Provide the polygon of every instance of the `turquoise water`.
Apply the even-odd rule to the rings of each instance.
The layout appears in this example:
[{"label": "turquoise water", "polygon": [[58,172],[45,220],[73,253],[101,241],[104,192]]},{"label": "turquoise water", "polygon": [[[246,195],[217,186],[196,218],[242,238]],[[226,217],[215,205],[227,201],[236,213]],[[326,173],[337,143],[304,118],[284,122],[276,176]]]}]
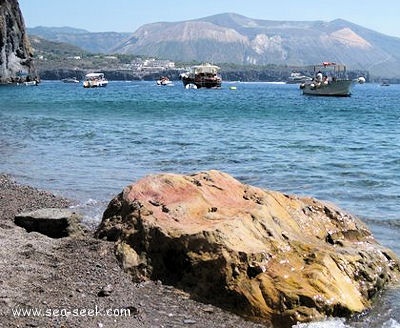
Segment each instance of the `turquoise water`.
[{"label": "turquoise water", "polygon": [[[373,84],[356,85],[350,98],[303,97],[297,85],[262,83],[226,83],[218,90],[185,90],[178,81],[173,87],[161,87],[149,82],[111,82],[106,89],[85,89],[80,85],[46,81],[38,87],[0,87],[0,172],[10,173],[19,181],[75,199],[88,220],[99,220],[108,202],[128,184],[147,174],[159,172],[192,173],[202,170],[217,169],[227,172],[245,183],[284,192],[311,196],[333,202],[361,218],[367,223],[381,243],[391,248],[400,256],[400,169],[400,85],[385,87]],[[385,295],[380,305],[385,324],[397,325],[400,321],[399,292],[394,291]],[[368,321],[369,327],[383,327],[371,316],[365,316],[355,323],[345,323],[355,327]],[[236,86],[238,90],[229,90],[230,85]]]}]

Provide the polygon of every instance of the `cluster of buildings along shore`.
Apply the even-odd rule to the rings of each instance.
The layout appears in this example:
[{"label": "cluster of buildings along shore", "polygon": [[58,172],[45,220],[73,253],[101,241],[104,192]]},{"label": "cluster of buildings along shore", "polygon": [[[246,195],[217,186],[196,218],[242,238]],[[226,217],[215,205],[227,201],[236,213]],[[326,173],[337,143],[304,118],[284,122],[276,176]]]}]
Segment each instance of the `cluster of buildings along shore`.
[{"label": "cluster of buildings along shore", "polygon": [[[175,62],[167,59],[148,58],[138,57],[134,57],[127,63],[122,63],[119,55],[110,55],[96,54],[98,55],[82,56],[77,55],[75,56],[67,56],[63,58],[70,63],[74,63],[78,66],[80,66],[89,59],[96,60],[100,60],[107,63],[111,68],[111,66],[115,69],[120,69],[137,71],[146,70],[154,70],[175,69],[176,67]],[[44,55],[37,55],[34,61],[38,64],[44,64],[51,61],[51,59]]]},{"label": "cluster of buildings along shore", "polygon": [[[165,70],[181,69],[176,67],[175,62],[168,60],[152,58],[142,58],[138,57],[133,59],[130,63],[120,63],[118,56],[108,55],[103,56],[99,55],[95,55],[94,58],[101,58],[105,60],[109,65],[113,69],[118,70],[143,71],[153,72],[157,72]],[[70,56],[65,58],[70,61],[74,61],[78,62],[84,59],[80,56]],[[48,60],[42,55],[37,57],[37,61],[42,63]]]}]

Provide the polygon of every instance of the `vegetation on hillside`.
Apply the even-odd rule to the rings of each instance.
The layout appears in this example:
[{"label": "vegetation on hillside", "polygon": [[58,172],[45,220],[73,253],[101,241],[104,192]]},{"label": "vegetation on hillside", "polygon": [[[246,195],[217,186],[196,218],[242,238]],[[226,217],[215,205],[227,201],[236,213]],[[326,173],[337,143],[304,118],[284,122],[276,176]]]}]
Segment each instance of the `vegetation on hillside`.
[{"label": "vegetation on hillside", "polygon": [[[137,67],[137,63],[144,61],[146,57],[127,54],[96,54],[88,52],[78,47],[66,43],[49,41],[35,36],[31,36],[30,40],[35,52],[35,62],[41,78],[51,80],[56,80],[74,76],[79,79],[83,79],[85,74],[92,71],[101,71],[106,73],[107,77],[111,80],[153,80],[157,79],[162,75],[168,76],[171,80],[178,80],[180,73],[192,65],[199,64],[199,62],[176,62],[174,69],[159,69],[155,68],[143,70]],[[243,65],[228,63],[217,63],[221,68],[224,80],[237,81],[286,81],[291,72],[295,71],[310,74],[309,68],[292,66],[271,64],[267,65]],[[350,77],[355,78],[359,76],[364,76],[368,79],[368,72],[355,71],[350,73]]]}]

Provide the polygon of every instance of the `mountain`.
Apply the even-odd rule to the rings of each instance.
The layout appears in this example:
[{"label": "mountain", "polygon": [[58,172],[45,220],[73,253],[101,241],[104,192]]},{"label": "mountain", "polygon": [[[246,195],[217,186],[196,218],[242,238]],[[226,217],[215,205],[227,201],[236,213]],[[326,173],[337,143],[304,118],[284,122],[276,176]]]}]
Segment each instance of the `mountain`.
[{"label": "mountain", "polygon": [[330,22],[316,21],[277,21],[253,19],[232,13],[227,13],[193,20],[171,23],[155,23],[142,26],[128,39],[114,48],[112,52],[129,53],[166,58],[183,61],[207,61],[218,63],[256,64],[261,65],[269,64],[303,66],[310,65],[324,61],[335,61],[345,63],[352,69],[368,70],[373,76],[400,77],[400,38],[390,37],[341,19],[334,20]]},{"label": "mountain", "polygon": [[68,27],[48,27],[38,26],[40,27],[28,28],[27,31],[29,35],[37,36],[52,41],[71,44],[93,53],[107,53],[118,44],[123,42],[128,38],[132,36],[132,33],[104,32],[89,32],[83,29],[79,29]]},{"label": "mountain", "polygon": [[29,38],[32,47],[34,51],[36,57],[45,56],[45,57],[64,56],[81,56],[88,52],[78,47],[69,43],[61,42],[51,41],[42,37],[34,36],[34,35]]},{"label": "mountain", "polygon": [[400,78],[400,38],[388,36],[341,19],[337,19],[329,22],[319,21],[278,21],[254,19],[232,13],[225,13],[198,19],[176,22],[161,22],[143,25],[133,33],[118,33],[114,32],[92,33],[80,29],[60,28],[40,28],[28,29],[28,33],[41,36],[50,40],[70,43],[92,52],[132,54],[188,62],[203,62],[264,65],[270,64],[294,66],[305,66],[327,61],[346,63],[349,69],[367,71],[374,77]]}]

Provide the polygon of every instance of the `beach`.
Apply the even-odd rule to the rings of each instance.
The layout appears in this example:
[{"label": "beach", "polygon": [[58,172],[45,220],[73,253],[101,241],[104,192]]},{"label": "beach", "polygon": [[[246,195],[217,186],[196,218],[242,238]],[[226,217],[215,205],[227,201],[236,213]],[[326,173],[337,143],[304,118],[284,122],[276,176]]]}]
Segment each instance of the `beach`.
[{"label": "beach", "polygon": [[29,233],[14,224],[13,219],[17,213],[43,208],[58,207],[63,208],[71,205],[71,201],[42,190],[16,183],[8,176],[0,174],[0,299],[1,327],[131,327],[265,327],[246,320],[216,307],[191,300],[188,294],[158,282],[133,283],[131,279],[119,266],[114,254],[114,244],[92,238],[93,231],[87,230],[86,234],[78,238],[69,237],[57,239],[53,239],[35,232]]}]

